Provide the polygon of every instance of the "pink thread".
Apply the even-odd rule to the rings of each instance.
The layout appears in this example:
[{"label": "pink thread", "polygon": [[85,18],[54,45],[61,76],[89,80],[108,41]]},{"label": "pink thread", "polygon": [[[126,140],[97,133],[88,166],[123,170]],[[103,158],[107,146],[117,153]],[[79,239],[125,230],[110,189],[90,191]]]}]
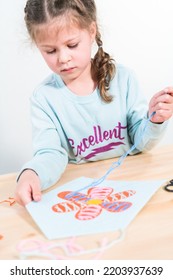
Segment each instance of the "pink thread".
[{"label": "pink thread", "polygon": [[82,252],[83,251],[83,247],[79,245],[75,244],[75,241],[76,237],[72,237],[67,243],[67,247],[69,251],[71,254],[75,254],[75,252]]},{"label": "pink thread", "polygon": [[[86,250],[81,246],[75,243],[75,237],[73,237],[64,244],[62,243],[58,243],[48,242],[37,240],[23,240],[18,244],[16,248],[20,253],[20,258],[25,259],[32,256],[41,257],[45,257],[49,259],[56,260],[56,259],[60,260],[64,260],[69,259],[72,257],[79,256],[86,254],[97,254],[92,258],[95,259],[99,259],[104,252],[109,248],[120,241],[121,241],[124,236],[124,232],[122,230],[118,230],[120,234],[118,238],[109,243],[107,238],[103,238],[100,243],[100,246],[96,248]],[[67,256],[63,256],[59,254],[51,252],[51,250],[56,248],[58,249],[62,249],[66,255]]]},{"label": "pink thread", "polygon": [[27,257],[28,256],[44,256],[51,259],[68,259],[68,257],[64,256],[54,253],[50,252],[51,249],[55,249],[55,248],[59,249],[63,249],[67,256],[75,254],[79,252],[82,252],[83,248],[80,246],[75,244],[74,242],[74,238],[72,238],[72,239],[66,242],[65,244],[61,243],[46,242],[38,240],[28,240],[30,239],[20,241],[16,248],[21,254],[21,256]]}]

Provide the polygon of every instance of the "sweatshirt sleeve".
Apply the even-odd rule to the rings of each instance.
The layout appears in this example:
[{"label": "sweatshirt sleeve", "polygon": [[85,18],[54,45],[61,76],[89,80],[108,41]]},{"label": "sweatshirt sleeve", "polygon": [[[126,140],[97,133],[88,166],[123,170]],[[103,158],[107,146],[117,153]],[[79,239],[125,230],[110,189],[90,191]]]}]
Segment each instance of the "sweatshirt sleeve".
[{"label": "sweatshirt sleeve", "polygon": [[142,93],[138,82],[133,72],[132,71],[129,77],[128,83],[127,104],[127,119],[128,131],[131,143],[136,145],[136,150],[132,154],[143,151],[147,151],[151,149],[160,141],[164,134],[167,126],[168,120],[161,124],[152,123],[152,122],[148,120],[149,116],[148,115],[148,106],[147,101],[145,97]]},{"label": "sweatshirt sleeve", "polygon": [[[42,190],[46,189],[56,183],[64,171],[67,165],[68,161],[68,156],[66,150],[62,147],[58,131],[58,126],[55,127],[53,119],[53,114],[51,109],[48,105],[43,98],[40,99],[33,95],[31,98],[31,118],[32,122],[33,142],[33,151],[34,155],[32,159],[24,165],[21,172],[26,169],[31,169],[35,171],[38,175],[41,181],[41,186]],[[59,123],[59,130],[61,126]]]}]

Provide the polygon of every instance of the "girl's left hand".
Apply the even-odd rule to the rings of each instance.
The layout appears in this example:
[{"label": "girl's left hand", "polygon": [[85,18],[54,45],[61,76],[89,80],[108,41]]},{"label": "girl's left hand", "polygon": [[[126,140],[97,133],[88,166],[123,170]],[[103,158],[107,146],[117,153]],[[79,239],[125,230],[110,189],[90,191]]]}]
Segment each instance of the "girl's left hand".
[{"label": "girl's left hand", "polygon": [[156,112],[152,118],[151,117],[151,122],[156,123],[161,123],[169,119],[173,114],[173,87],[168,87],[166,88],[154,95],[150,101],[149,106],[149,116],[154,112]]}]

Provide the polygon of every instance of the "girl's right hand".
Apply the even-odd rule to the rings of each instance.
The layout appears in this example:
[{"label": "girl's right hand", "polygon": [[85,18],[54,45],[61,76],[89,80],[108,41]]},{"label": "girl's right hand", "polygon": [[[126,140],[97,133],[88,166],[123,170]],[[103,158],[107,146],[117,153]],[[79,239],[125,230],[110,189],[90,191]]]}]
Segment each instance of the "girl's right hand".
[{"label": "girl's right hand", "polygon": [[21,174],[17,184],[15,195],[15,198],[16,202],[23,206],[34,200],[34,201],[38,201],[41,200],[41,187],[40,180],[38,176],[33,170],[29,169],[27,169]]}]

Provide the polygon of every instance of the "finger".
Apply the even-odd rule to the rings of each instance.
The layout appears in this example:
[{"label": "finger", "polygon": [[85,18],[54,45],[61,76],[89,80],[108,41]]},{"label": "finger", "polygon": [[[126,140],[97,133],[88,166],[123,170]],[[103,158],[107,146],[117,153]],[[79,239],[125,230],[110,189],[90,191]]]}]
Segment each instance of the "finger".
[{"label": "finger", "polygon": [[161,96],[165,94],[168,94],[173,95],[173,87],[167,87],[157,93],[153,96],[153,99],[157,99],[160,95]]},{"label": "finger", "polygon": [[159,106],[162,106],[162,104],[171,104],[169,105],[173,104],[173,96],[170,95],[166,93],[163,95],[161,95],[156,98],[152,100],[151,105],[153,107],[157,106],[159,103]]},{"label": "finger", "polygon": [[22,206],[24,206],[24,205],[21,199],[16,195],[15,197],[14,195],[15,202]]},{"label": "finger", "polygon": [[41,199],[41,193],[34,193],[33,196],[33,200],[36,201],[40,201]]},{"label": "finger", "polygon": [[166,94],[168,92],[164,90],[167,90],[165,89],[164,89],[160,91],[153,96],[153,99],[157,99],[158,97]]},{"label": "finger", "polygon": [[23,196],[23,195],[18,196],[17,194],[15,197],[15,200],[19,205],[24,206],[32,201],[32,199],[31,194],[29,197],[26,195]]},{"label": "finger", "polygon": [[173,103],[173,97],[170,95],[166,93],[166,94],[160,96],[155,100],[158,102],[167,103],[171,103],[169,104]]},{"label": "finger", "polygon": [[34,201],[40,201],[41,199],[41,193],[40,186],[38,185],[34,185],[32,189],[32,197]]},{"label": "finger", "polygon": [[161,110],[157,110],[156,113],[151,120],[152,122],[159,123],[163,122],[169,119],[172,115],[172,110],[165,110],[159,109]]},{"label": "finger", "polygon": [[29,203],[33,200],[31,196],[29,197],[24,197],[22,201],[24,205],[28,204]]},{"label": "finger", "polygon": [[163,110],[167,111],[168,110],[173,111],[173,104],[171,103],[158,102],[153,108],[155,111],[161,110],[165,111]]},{"label": "finger", "polygon": [[173,87],[168,87],[164,89],[165,93],[169,94],[173,96]]},{"label": "finger", "polygon": [[159,110],[169,110],[173,111],[173,97],[169,96],[171,95],[166,94],[166,95],[164,98],[163,96],[158,98],[156,101],[156,103],[150,103],[150,110],[148,111],[153,112]]}]

